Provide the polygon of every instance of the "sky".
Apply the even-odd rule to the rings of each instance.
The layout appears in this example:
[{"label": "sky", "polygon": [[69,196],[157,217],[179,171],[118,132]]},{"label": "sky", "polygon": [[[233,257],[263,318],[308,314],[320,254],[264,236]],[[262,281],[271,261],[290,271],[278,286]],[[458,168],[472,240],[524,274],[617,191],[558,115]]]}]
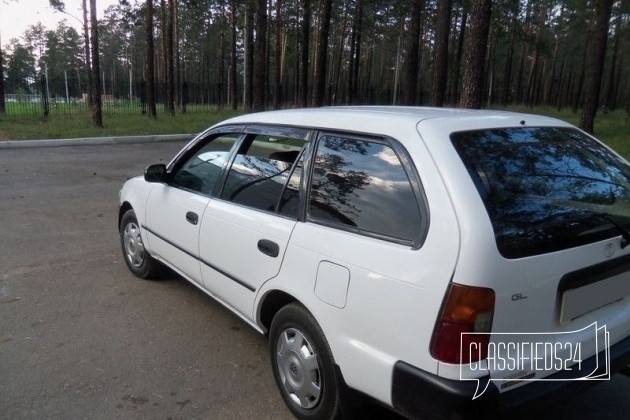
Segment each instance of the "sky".
[{"label": "sky", "polygon": [[[49,6],[49,0],[0,0],[0,29],[1,45],[6,46],[11,38],[19,38],[29,26],[41,22],[48,29],[54,30],[60,20],[66,19],[68,24],[76,28],[79,33],[82,33],[80,20],[82,19],[82,12],[81,8],[82,0],[65,0],[66,10],[77,18],[76,19],[63,13],[57,12]],[[97,18],[102,18],[104,10],[109,6],[118,3],[118,0],[97,0]]]}]

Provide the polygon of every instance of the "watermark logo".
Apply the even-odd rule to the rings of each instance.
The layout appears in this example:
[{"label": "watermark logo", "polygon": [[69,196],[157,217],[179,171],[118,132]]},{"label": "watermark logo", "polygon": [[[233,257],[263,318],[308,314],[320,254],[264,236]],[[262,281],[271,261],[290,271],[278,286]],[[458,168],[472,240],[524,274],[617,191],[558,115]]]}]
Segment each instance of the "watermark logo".
[{"label": "watermark logo", "polygon": [[[599,328],[596,322],[577,331],[549,333],[461,333],[460,380],[477,381],[477,387],[473,399],[480,397],[487,389],[492,380],[502,390],[514,387],[527,381],[606,380],[610,380],[610,353],[609,334],[605,325]],[[482,361],[466,360],[467,355],[481,354],[487,355]],[[489,371],[491,380],[479,380],[479,376],[486,376]],[[492,334],[490,343],[487,338],[482,336]],[[469,347],[464,350],[464,345]]]}]

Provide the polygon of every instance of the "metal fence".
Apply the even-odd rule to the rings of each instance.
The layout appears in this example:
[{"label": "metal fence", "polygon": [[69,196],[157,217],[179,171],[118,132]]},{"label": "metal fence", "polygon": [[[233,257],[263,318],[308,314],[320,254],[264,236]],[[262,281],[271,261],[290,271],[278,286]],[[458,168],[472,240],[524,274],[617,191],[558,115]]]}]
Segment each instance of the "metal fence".
[{"label": "metal fence", "polygon": [[[39,83],[33,83],[20,93],[5,93],[5,116],[64,116],[88,112],[88,95],[75,85],[68,87],[68,80],[46,80],[42,78]],[[142,114],[146,112],[145,82],[140,81],[132,84],[128,83],[107,86],[103,86],[103,93],[101,97],[103,114],[107,115],[118,114]],[[217,84],[208,84],[202,85],[185,83],[176,90],[175,109],[177,113],[207,111],[209,106],[228,106],[225,99],[224,88]],[[163,89],[156,89],[156,109],[158,114],[166,112],[165,107]]]},{"label": "metal fence", "polygon": [[[46,78],[44,74],[32,80],[30,84],[19,88],[20,92],[12,91],[9,87],[5,96],[5,116],[65,116],[89,112],[86,88],[87,82],[77,74],[70,72],[63,76]],[[102,80],[102,109],[104,115],[132,115],[146,113],[146,87],[143,80],[132,80],[120,74],[105,78],[106,71]],[[209,107],[228,107],[227,93],[229,88],[229,83],[215,83],[207,81],[202,83],[183,82],[176,87],[175,113],[207,112]],[[356,96],[351,103],[348,98],[347,87],[341,82],[338,86],[329,86],[325,100],[325,105],[346,105],[350,103],[379,104],[392,104],[396,102],[396,93],[388,86],[357,89]],[[298,103],[296,80],[287,80],[281,90],[280,107],[291,107]],[[157,79],[155,91],[157,114],[165,113],[165,82]],[[243,83],[237,83],[237,101],[240,107],[243,103]],[[271,94],[272,86],[268,86],[268,94],[267,107],[273,107],[275,92]],[[309,86],[308,98],[312,98],[312,87]]]}]

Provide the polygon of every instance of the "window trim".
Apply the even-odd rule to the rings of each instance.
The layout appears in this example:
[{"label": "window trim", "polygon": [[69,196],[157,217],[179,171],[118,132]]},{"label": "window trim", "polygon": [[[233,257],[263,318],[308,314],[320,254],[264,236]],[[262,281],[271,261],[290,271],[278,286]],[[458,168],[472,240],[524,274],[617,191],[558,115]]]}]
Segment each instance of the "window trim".
[{"label": "window trim", "polygon": [[[281,215],[285,215],[280,212],[280,205],[290,182],[298,166],[298,163],[305,158],[306,150],[309,146],[307,143],[300,152],[290,168],[287,179],[281,190],[281,192],[278,198],[274,207],[274,213]],[[300,215],[301,207],[300,205],[302,201],[301,194],[302,179],[304,178],[304,163],[302,170],[302,175],[300,178],[300,185],[298,185],[298,209],[294,218],[298,219]]]},{"label": "window trim", "polygon": [[[426,239],[430,222],[430,215],[425,192],[421,182],[419,174],[409,154],[402,144],[395,139],[387,136],[373,136],[360,133],[355,133],[322,129],[314,132],[308,168],[305,164],[305,173],[309,174],[302,181],[307,182],[305,186],[305,198],[301,203],[304,207],[304,221],[336,229],[409,247],[414,250],[421,249]],[[349,140],[363,141],[385,145],[394,151],[409,182],[415,199],[420,218],[419,232],[416,239],[409,240],[400,238],[338,223],[313,218],[309,213],[309,206],[311,195],[311,189],[317,152],[321,139],[326,136],[342,137]]]},{"label": "window trim", "polygon": [[242,133],[246,126],[241,124],[237,125],[223,126],[206,130],[199,134],[192,140],[181,150],[175,156],[169,163],[167,166],[167,173],[170,174],[182,164],[182,161],[185,161],[199,149],[205,146],[209,142],[213,140],[215,135],[238,133]]},{"label": "window trim", "polygon": [[299,139],[309,142],[311,129],[301,127],[277,125],[255,124],[249,124],[244,127],[243,133],[250,134],[274,136]]}]

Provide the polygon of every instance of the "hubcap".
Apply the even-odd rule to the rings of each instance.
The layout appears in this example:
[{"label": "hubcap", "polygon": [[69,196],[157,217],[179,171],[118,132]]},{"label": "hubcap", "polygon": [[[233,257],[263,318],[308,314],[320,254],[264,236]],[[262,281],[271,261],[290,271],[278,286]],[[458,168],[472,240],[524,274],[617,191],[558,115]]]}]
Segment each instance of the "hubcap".
[{"label": "hubcap", "polygon": [[298,329],[288,328],[281,333],[276,344],[277,366],[282,384],[285,391],[294,403],[305,409],[313,408],[319,402],[322,390],[321,371],[315,350],[305,336]]},{"label": "hubcap", "polygon": [[140,230],[138,226],[135,222],[130,222],[125,226],[123,234],[123,241],[126,257],[129,263],[134,267],[138,268],[143,264],[145,257],[145,249],[140,234]]}]

